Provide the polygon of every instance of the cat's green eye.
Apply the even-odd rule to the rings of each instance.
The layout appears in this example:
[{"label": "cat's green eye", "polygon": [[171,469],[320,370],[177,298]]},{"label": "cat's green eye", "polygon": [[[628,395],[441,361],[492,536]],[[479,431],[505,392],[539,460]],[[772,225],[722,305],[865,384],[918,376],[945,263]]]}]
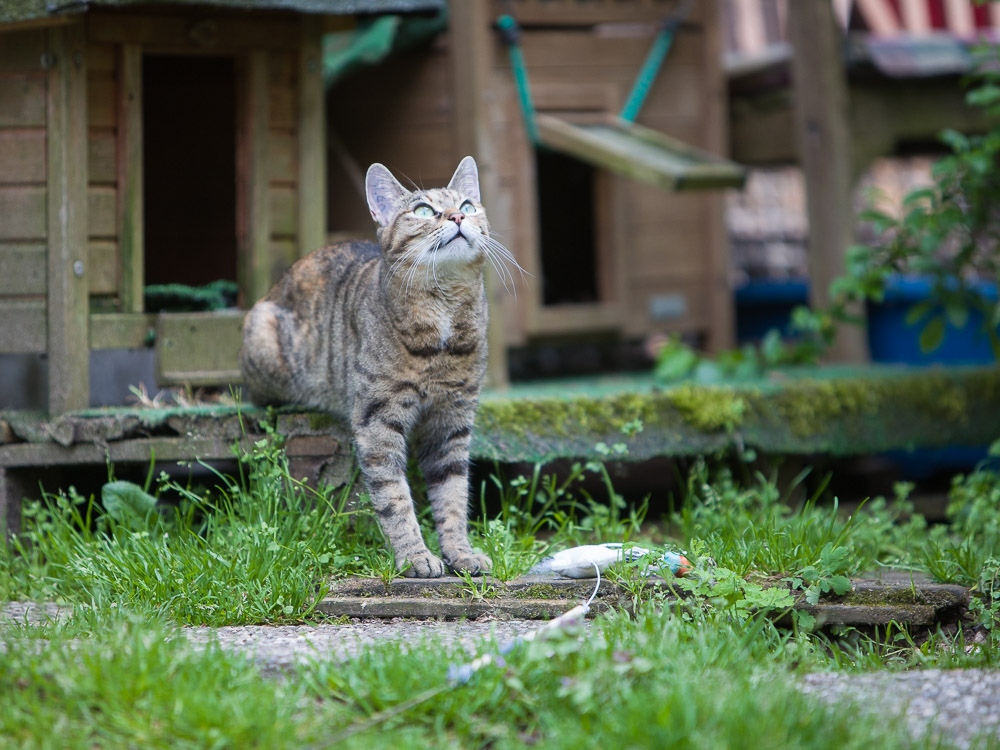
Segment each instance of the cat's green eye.
[{"label": "cat's green eye", "polygon": [[461,205],[460,209],[464,214],[469,215],[476,213],[476,208],[470,201],[466,201]]},{"label": "cat's green eye", "polygon": [[420,204],[413,209],[413,214],[420,218],[432,218],[435,216],[435,212],[433,208],[426,204]]}]

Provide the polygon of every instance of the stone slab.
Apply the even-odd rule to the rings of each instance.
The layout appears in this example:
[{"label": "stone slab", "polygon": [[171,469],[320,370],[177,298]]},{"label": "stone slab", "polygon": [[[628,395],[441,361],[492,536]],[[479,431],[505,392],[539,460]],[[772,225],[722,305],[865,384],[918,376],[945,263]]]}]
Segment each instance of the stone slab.
[{"label": "stone slab", "polygon": [[[487,615],[525,619],[551,619],[590,597],[597,581],[590,579],[563,579],[546,576],[526,576],[506,583],[487,578],[473,579],[473,584],[455,576],[432,579],[396,579],[387,584],[378,579],[354,578],[333,583],[328,597],[319,604],[318,611],[333,617],[365,618],[476,619]],[[957,620],[968,606],[969,592],[965,587],[925,582],[898,582],[860,579],[852,582],[851,594],[810,605],[801,599],[794,607],[815,616],[819,628],[837,625],[861,627],[885,626],[891,622],[927,628],[937,623]],[[589,616],[614,608],[631,609],[632,599],[625,587],[603,578]],[[665,601],[676,600],[668,581],[654,576],[647,585],[665,595]]]}]

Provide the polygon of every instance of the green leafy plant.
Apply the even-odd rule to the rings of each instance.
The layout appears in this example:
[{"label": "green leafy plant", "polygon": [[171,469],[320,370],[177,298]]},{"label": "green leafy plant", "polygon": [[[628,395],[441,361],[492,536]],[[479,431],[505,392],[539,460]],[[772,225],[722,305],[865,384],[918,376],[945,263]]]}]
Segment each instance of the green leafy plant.
[{"label": "green leafy plant", "polygon": [[779,612],[789,611],[794,603],[794,598],[787,586],[773,585],[766,586],[757,581],[750,580],[731,569],[721,565],[704,564],[707,558],[699,556],[700,545],[693,544],[691,554],[696,567],[683,577],[672,580],[673,586],[689,595],[684,605],[690,610],[693,606],[699,613],[699,619],[705,619],[706,611],[723,613],[743,623],[753,617]]},{"label": "green leafy plant", "polygon": [[505,582],[516,578],[528,571],[543,554],[548,545],[530,534],[516,534],[509,524],[500,519],[486,519],[482,520],[473,523],[474,546],[480,547],[491,560],[492,565],[491,574],[497,580]]},{"label": "green leafy plant", "polygon": [[116,523],[137,529],[146,529],[158,526],[162,522],[156,507],[156,498],[145,492],[143,488],[131,482],[120,480],[106,483],[102,488],[101,493],[102,504],[105,511]]},{"label": "green leafy plant", "polygon": [[[793,315],[794,326],[820,344],[832,343],[838,322],[857,322],[853,312],[864,300],[882,301],[889,278],[895,274],[917,274],[931,280],[930,298],[911,309],[906,322],[921,325],[920,347],[927,352],[941,345],[948,323],[959,329],[967,325],[971,310],[981,314],[983,335],[989,340],[996,362],[1000,362],[1000,300],[984,293],[977,280],[996,280],[1000,275],[1000,213],[996,208],[996,196],[1000,190],[1000,174],[995,167],[1000,159],[1000,123],[981,135],[966,135],[950,129],[943,132],[940,139],[952,152],[933,166],[934,185],[912,191],[905,197],[899,214],[874,204],[860,215],[880,237],[874,244],[854,246],[848,253],[845,274],[834,281],[830,290],[830,308],[813,312],[801,307]],[[983,61],[972,78],[974,84],[965,97],[970,105],[982,108],[991,120],[1000,116],[1000,70],[996,65],[997,49],[984,47],[977,51]]]},{"label": "green leafy plant", "polygon": [[391,582],[403,576],[406,570],[410,567],[408,563],[401,569],[397,567],[394,554],[390,548],[365,546],[357,557],[359,564],[355,569],[362,574],[370,574],[379,579],[382,583],[386,594],[391,593]]},{"label": "green leafy plant", "polygon": [[495,583],[493,578],[484,576],[475,579],[469,571],[460,571],[455,574],[462,580],[463,584],[461,590],[463,597],[469,600],[479,602],[500,596],[500,589]]},{"label": "green leafy plant", "polygon": [[1000,439],[990,446],[989,459],[967,475],[957,475],[952,479],[947,510],[948,526],[929,536],[924,542],[922,552],[923,563],[932,574],[940,580],[975,586],[989,559],[1000,557],[1000,471],[995,468],[1000,452]]},{"label": "green leafy plant", "polygon": [[792,584],[793,588],[802,588],[805,592],[805,600],[810,604],[817,604],[822,594],[831,593],[843,596],[851,591],[851,580],[840,572],[851,568],[851,550],[844,546],[835,546],[831,543],[827,543],[820,552],[819,560],[815,563],[801,568],[794,576],[784,579]]},{"label": "green leafy plant", "polygon": [[986,559],[980,571],[977,582],[973,588],[974,596],[970,602],[969,611],[977,619],[979,624],[991,633],[994,640],[1000,646],[1000,559],[993,557]]},{"label": "green leafy plant", "polygon": [[792,366],[815,364],[825,349],[814,337],[808,336],[786,340],[777,329],[770,329],[759,344],[747,344],[739,348],[724,350],[711,357],[699,353],[676,336],[671,337],[658,351],[654,368],[654,377],[658,382],[666,384],[689,380],[700,383],[711,384],[726,381],[738,381],[759,379],[771,371]]}]

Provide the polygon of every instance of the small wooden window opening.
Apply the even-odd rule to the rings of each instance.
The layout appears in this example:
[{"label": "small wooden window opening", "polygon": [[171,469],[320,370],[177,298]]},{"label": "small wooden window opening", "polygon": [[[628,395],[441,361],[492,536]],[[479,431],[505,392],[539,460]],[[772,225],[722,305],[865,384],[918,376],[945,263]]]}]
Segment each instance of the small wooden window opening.
[{"label": "small wooden window opening", "polygon": [[148,54],[143,57],[142,79],[144,251],[145,284],[180,283],[195,286],[221,279],[237,281],[236,61],[230,56],[175,56]]},{"label": "small wooden window opening", "polygon": [[592,304],[600,302],[600,273],[598,265],[597,236],[598,231],[595,208],[595,168],[581,161],[555,151],[540,148],[536,150],[536,170],[542,278],[542,304],[546,306],[569,304]]}]

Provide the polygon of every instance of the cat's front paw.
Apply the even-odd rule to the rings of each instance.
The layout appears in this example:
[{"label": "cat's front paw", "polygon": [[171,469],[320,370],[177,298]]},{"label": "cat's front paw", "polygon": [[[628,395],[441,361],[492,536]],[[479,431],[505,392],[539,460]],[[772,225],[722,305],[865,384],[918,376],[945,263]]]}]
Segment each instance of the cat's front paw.
[{"label": "cat's front paw", "polygon": [[425,550],[414,554],[405,556],[404,565],[409,564],[403,569],[402,573],[405,577],[424,578],[435,578],[443,576],[445,571],[444,563],[439,558],[429,551]]},{"label": "cat's front paw", "polygon": [[490,573],[492,568],[492,564],[490,558],[480,553],[471,550],[467,552],[460,553],[447,560],[448,567],[455,573],[466,572],[473,576],[478,575],[484,575]]}]

